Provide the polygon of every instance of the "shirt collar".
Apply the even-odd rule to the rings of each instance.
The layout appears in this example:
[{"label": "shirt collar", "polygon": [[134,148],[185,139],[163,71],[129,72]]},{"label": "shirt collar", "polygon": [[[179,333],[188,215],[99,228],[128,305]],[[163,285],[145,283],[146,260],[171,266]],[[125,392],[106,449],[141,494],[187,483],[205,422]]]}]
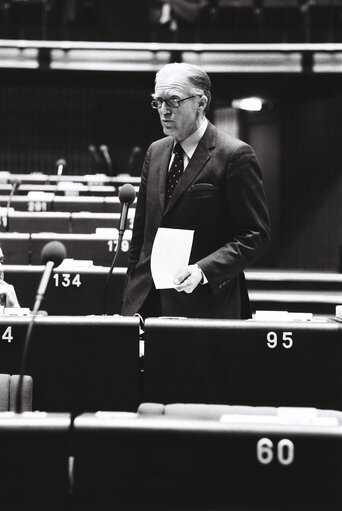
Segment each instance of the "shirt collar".
[{"label": "shirt collar", "polygon": [[205,117],[200,127],[193,133],[188,137],[181,142],[180,144],[182,148],[189,160],[190,160],[194,153],[196,149],[199,142],[203,136],[206,130],[208,125],[208,121]]}]

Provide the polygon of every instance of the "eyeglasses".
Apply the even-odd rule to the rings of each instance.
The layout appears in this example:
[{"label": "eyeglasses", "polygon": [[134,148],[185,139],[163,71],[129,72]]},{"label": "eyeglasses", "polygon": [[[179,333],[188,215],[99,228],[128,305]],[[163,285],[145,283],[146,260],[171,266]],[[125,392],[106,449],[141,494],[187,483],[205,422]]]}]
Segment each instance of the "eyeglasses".
[{"label": "eyeglasses", "polygon": [[172,97],[168,99],[164,99],[160,98],[152,99],[151,104],[152,108],[155,109],[159,109],[162,107],[163,101],[170,108],[178,108],[183,101],[196,97],[196,95],[192,95],[192,96],[181,99],[174,97]]}]

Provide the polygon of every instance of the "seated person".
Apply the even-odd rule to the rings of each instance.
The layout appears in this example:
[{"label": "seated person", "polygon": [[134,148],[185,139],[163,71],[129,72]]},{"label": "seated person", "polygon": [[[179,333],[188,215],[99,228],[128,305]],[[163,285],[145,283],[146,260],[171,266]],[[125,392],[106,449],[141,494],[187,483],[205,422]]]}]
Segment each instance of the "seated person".
[{"label": "seated person", "polygon": [[8,284],[4,279],[3,265],[4,257],[3,251],[0,246],[0,305],[8,308],[12,307],[19,308],[20,306],[13,285]]}]

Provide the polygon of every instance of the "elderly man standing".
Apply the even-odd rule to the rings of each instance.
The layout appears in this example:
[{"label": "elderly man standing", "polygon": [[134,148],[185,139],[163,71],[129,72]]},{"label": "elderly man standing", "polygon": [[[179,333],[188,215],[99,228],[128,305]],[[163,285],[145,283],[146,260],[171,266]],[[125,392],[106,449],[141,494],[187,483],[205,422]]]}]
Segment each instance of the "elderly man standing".
[{"label": "elderly man standing", "polygon": [[[270,239],[270,225],[260,170],[253,150],[245,143],[219,131],[205,118],[211,99],[211,83],[208,75],[198,67],[184,63],[175,63],[164,66],[156,75],[155,88],[151,105],[158,111],[165,138],[152,143],[147,152],[144,162],[134,224],[123,302],[122,315],[132,315],[137,312],[144,316],[180,316],[204,318],[249,318],[251,314],[243,270],[252,263],[262,254]],[[150,268],[151,252],[155,236],[159,227],[195,230],[189,265],[174,278],[175,289],[155,289]]]}]

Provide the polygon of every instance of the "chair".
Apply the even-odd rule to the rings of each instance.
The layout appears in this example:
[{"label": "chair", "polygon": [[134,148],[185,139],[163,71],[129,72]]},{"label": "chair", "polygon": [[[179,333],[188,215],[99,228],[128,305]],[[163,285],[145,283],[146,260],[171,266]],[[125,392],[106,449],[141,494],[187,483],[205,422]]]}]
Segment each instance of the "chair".
[{"label": "chair", "polygon": [[[0,412],[9,411],[15,411],[15,400],[19,379],[19,375],[0,374]],[[22,411],[32,411],[32,395],[33,381],[31,376],[25,375],[23,380],[22,395]]]}]

